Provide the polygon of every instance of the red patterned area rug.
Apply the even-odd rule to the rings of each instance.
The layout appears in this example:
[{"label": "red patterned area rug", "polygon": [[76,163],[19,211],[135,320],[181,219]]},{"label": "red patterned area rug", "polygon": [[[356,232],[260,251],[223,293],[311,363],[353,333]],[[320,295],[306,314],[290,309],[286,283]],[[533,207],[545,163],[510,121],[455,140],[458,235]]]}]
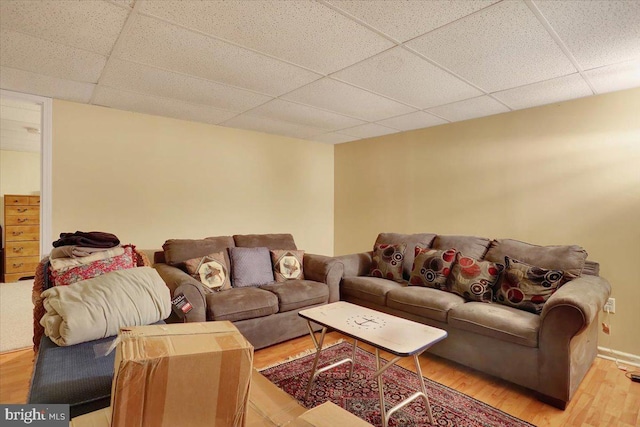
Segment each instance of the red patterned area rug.
[{"label": "red patterned area rug", "polygon": [[[370,423],[376,426],[381,426],[377,380],[372,377],[375,370],[375,355],[358,348],[352,380],[348,378],[350,364],[346,363],[320,374],[314,382],[308,402],[303,402],[305,391],[315,352],[262,370],[261,373],[280,388],[293,396],[307,408],[311,408],[329,400]],[[425,378],[425,384],[436,426],[479,427],[534,426],[455,390]],[[415,373],[395,365],[383,373],[384,382],[385,402],[387,410],[402,400],[420,389],[419,381]],[[422,399],[418,399],[393,414],[388,426],[428,426],[426,411]],[[352,343],[344,342],[322,350],[319,366],[325,366],[335,361],[351,356]]]}]

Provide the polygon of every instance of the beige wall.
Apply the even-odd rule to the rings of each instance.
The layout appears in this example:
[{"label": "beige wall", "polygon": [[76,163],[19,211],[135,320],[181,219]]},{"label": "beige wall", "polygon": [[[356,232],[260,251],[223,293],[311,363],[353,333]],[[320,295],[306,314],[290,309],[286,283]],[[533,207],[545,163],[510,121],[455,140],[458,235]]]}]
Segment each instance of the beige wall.
[{"label": "beige wall", "polygon": [[99,230],[111,232],[143,249],[159,248],[167,238],[202,238],[208,236],[253,233],[288,232],[294,235],[298,247],[309,252],[331,255],[333,251],[333,146],[264,134],[56,100],[53,106],[53,233],[80,230]]},{"label": "beige wall", "polygon": [[637,330],[640,323],[640,276],[637,268],[640,258],[640,88],[473,120],[354,142],[335,146],[335,255],[371,249],[377,233],[384,231],[407,232],[434,232],[442,234],[469,234],[494,238],[507,237],[538,244],[578,244],[587,249],[590,258],[601,263],[601,274],[612,284],[618,312],[611,316],[612,330],[611,341],[601,334],[599,345],[640,356],[640,341]]},{"label": "beige wall", "polygon": [[[0,212],[3,212],[3,196],[6,194],[22,194],[35,195],[40,194],[40,152],[31,152],[0,150]],[[0,214],[0,225],[4,226],[4,215]]]}]

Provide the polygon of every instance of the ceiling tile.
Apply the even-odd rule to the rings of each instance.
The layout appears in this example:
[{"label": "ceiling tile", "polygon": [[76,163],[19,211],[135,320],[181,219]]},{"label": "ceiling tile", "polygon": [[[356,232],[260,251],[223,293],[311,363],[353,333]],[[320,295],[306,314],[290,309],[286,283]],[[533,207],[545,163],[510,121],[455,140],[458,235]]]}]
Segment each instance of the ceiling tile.
[{"label": "ceiling tile", "polygon": [[335,132],[330,132],[313,137],[311,140],[318,142],[333,144],[338,144],[356,140],[359,138]]},{"label": "ceiling tile", "polygon": [[259,92],[276,96],[319,78],[319,75],[303,69],[203,35],[151,18],[139,16],[121,45],[118,53],[120,58],[196,76]]},{"label": "ceiling tile", "polygon": [[25,70],[70,80],[96,83],[106,62],[106,57],[94,53],[52,42],[9,30],[0,30],[0,65],[17,69]]},{"label": "ceiling tile", "polygon": [[602,1],[577,1],[534,1],[539,9],[569,49],[583,69],[589,69],[633,59],[640,58],[640,1],[616,1],[612,0]]},{"label": "ceiling tile", "polygon": [[257,131],[271,134],[282,135],[297,138],[306,139],[325,132],[325,130],[313,127],[300,125],[286,121],[251,115],[250,113],[244,113],[222,123],[220,125],[231,127]]},{"label": "ceiling tile", "polygon": [[482,96],[462,101],[429,109],[428,112],[431,112],[446,119],[455,122],[511,111],[509,109],[497,101],[488,96]]},{"label": "ceiling tile", "polygon": [[491,95],[515,109],[521,109],[543,105],[592,95],[593,93],[588,85],[582,77],[577,73],[570,75],[557,78],[495,93]]},{"label": "ceiling tile", "polygon": [[389,1],[369,0],[365,1],[339,0],[329,0],[329,2],[344,11],[358,18],[396,40],[403,42],[430,31],[497,2],[499,0],[483,0],[479,1],[465,0],[432,0],[428,1],[420,0],[403,1],[400,6],[397,2]]},{"label": "ceiling tile", "polygon": [[416,112],[379,121],[376,123],[403,131],[429,127],[448,123],[447,121],[423,111]]},{"label": "ceiling tile", "polygon": [[53,98],[85,103],[91,99],[95,84],[77,82],[15,69],[6,67],[0,67],[0,88],[20,92],[40,95]]},{"label": "ceiling tile", "polygon": [[485,90],[491,92],[527,84],[573,73],[577,71],[527,6],[519,1],[506,1],[492,6],[435,31],[411,41],[407,45]]},{"label": "ceiling tile", "polygon": [[334,130],[366,123],[361,120],[303,105],[279,99],[275,99],[250,111],[250,115],[275,119],[328,130]]},{"label": "ceiling tile", "polygon": [[93,104],[125,110],[192,121],[196,121],[213,124],[217,124],[232,117],[237,113],[214,108],[209,106],[192,104],[172,99],[162,98],[104,87],[97,86]]},{"label": "ceiling tile", "polygon": [[57,0],[53,1],[0,1],[0,23],[1,27],[69,46],[94,52],[106,56],[110,53],[117,39],[129,13],[127,9],[102,1],[68,1]]},{"label": "ceiling tile", "polygon": [[287,94],[282,98],[314,106],[370,121],[374,121],[415,111],[415,109],[372,93],[332,79],[324,78]]},{"label": "ceiling tile", "polygon": [[422,109],[481,95],[484,93],[401,47],[396,47],[350,67],[331,76],[332,77],[381,94],[416,107]]},{"label": "ceiling tile", "polygon": [[173,98],[188,102],[213,106],[227,110],[239,112],[245,111],[268,101],[273,98],[264,95],[228,86],[202,79],[125,61],[112,59],[100,83],[105,86],[169,98]]},{"label": "ceiling tile", "polygon": [[233,42],[311,69],[321,73],[331,73],[393,46],[391,42],[363,26],[318,2],[305,0],[289,1],[250,1],[241,0],[237,1],[210,1],[206,2],[162,1],[146,2],[141,5],[142,11]]},{"label": "ceiling tile", "polygon": [[352,128],[346,129],[341,130],[340,133],[361,138],[367,138],[385,135],[400,132],[396,129],[393,129],[388,127],[373,123],[369,123],[357,126]]},{"label": "ceiling tile", "polygon": [[588,79],[599,93],[603,93],[633,88],[640,87],[640,60],[637,60],[586,71],[585,73]]}]

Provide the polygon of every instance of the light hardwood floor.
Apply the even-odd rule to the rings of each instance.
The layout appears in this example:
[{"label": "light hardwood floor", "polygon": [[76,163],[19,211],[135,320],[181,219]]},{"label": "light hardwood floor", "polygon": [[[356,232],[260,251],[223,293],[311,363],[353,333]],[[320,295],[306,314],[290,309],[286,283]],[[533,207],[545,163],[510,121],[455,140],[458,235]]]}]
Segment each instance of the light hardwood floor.
[{"label": "light hardwood floor", "polygon": [[[584,426],[588,427],[613,426],[631,427],[640,425],[640,383],[633,383],[610,361],[597,358],[566,410],[562,411],[547,405],[537,400],[530,391],[437,357],[429,355],[425,355],[420,358],[423,375],[431,379],[475,398],[501,410],[538,426]],[[0,403],[25,403],[33,364],[33,353],[30,349],[0,354]],[[303,337],[257,351],[254,358],[254,366],[259,369],[279,362],[313,347],[310,337]],[[325,342],[329,343],[348,338],[334,332],[327,335]],[[406,358],[397,363],[405,368],[412,369],[412,358]],[[370,346],[363,344],[362,348],[374,352]]]}]

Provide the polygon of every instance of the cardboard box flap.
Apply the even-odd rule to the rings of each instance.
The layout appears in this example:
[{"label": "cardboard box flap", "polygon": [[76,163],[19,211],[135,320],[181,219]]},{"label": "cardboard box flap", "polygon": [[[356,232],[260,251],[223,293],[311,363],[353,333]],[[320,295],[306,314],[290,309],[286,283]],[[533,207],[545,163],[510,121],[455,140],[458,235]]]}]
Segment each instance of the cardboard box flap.
[{"label": "cardboard box flap", "polygon": [[290,427],[333,427],[338,426],[361,427],[371,427],[372,425],[329,401],[309,410],[285,426]]},{"label": "cardboard box flap", "polygon": [[252,374],[252,378],[248,408],[247,427],[268,426],[281,426],[294,419],[305,412],[306,410],[296,399],[285,392],[272,383],[264,376],[254,369]]}]

